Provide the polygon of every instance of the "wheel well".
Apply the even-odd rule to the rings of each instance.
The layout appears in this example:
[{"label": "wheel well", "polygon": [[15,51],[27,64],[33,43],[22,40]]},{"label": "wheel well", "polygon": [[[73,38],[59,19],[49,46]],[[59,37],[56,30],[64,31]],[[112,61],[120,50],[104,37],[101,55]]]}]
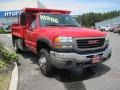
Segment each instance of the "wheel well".
[{"label": "wheel well", "polygon": [[51,49],[51,48],[47,43],[42,41],[38,41],[37,44],[37,48],[36,46],[37,50],[37,52],[38,54],[40,50],[44,48],[45,49],[48,51],[52,50]]},{"label": "wheel well", "polygon": [[14,36],[12,36],[12,42],[14,47],[14,43],[15,39],[18,39],[18,37]]},{"label": "wheel well", "polygon": [[18,41],[16,42],[19,49],[23,51],[24,51],[26,47],[24,41],[24,39],[14,36],[12,36],[13,47],[14,45],[15,47],[15,43],[16,39]]}]

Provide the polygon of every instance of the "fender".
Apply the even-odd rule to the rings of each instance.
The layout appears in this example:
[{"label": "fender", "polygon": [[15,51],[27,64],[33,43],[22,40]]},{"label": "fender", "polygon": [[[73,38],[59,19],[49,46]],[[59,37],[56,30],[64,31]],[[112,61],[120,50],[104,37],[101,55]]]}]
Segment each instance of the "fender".
[{"label": "fender", "polygon": [[[45,38],[39,38],[38,37],[37,42],[40,41],[38,42],[43,42],[46,43],[52,50],[52,42],[49,40]],[[36,43],[36,45],[37,45],[37,44]]]}]

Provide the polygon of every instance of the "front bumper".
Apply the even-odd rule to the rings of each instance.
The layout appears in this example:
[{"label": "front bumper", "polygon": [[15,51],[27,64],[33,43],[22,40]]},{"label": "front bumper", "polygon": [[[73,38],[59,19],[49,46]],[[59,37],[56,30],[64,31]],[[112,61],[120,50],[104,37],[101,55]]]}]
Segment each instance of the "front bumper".
[{"label": "front bumper", "polygon": [[[73,52],[68,52],[64,53],[52,51],[50,53],[51,62],[53,65],[54,66],[57,68],[62,69],[72,69],[84,67],[82,68],[87,67],[89,67],[103,62],[107,60],[111,57],[111,49],[109,46],[106,50],[98,53],[84,54],[80,55],[82,54],[78,54]],[[98,63],[92,64],[91,61],[91,56],[93,56],[94,55],[101,55],[103,59],[103,60]]]}]

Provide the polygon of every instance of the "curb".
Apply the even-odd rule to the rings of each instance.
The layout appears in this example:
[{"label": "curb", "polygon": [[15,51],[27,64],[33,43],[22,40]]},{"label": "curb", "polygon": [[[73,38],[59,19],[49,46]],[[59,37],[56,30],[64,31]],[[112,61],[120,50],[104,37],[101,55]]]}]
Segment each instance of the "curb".
[{"label": "curb", "polygon": [[9,88],[8,90],[17,90],[18,82],[18,68],[17,63],[14,63],[15,66],[12,72],[11,79],[10,83]]}]

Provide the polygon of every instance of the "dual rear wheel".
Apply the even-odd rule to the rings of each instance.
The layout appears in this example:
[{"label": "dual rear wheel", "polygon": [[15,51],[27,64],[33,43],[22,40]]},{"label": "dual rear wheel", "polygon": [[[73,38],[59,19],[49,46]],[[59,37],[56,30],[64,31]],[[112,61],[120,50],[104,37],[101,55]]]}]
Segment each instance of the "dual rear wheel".
[{"label": "dual rear wheel", "polygon": [[18,40],[16,38],[13,42],[14,50],[16,53],[21,53],[23,51],[19,49],[18,44]]}]

